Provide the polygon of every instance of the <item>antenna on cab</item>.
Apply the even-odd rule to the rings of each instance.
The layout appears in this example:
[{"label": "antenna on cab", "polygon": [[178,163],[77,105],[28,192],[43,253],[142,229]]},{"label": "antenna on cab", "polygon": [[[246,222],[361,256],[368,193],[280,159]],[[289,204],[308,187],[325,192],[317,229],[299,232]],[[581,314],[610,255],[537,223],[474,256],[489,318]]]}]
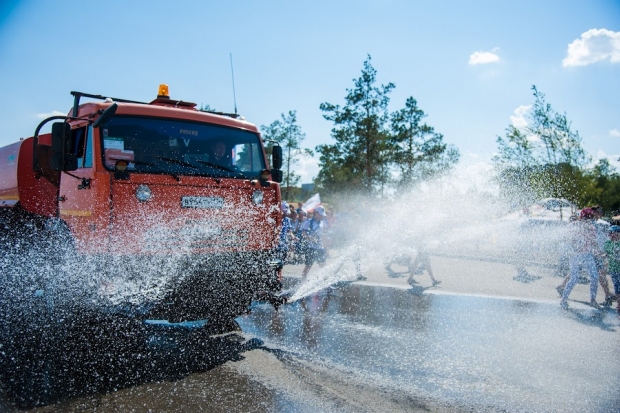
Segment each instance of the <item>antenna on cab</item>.
[{"label": "antenna on cab", "polygon": [[233,91],[234,107],[234,111],[235,115],[239,114],[237,112],[236,95],[235,90],[234,75],[233,66],[232,53],[230,53],[230,61],[231,69],[232,83]]}]

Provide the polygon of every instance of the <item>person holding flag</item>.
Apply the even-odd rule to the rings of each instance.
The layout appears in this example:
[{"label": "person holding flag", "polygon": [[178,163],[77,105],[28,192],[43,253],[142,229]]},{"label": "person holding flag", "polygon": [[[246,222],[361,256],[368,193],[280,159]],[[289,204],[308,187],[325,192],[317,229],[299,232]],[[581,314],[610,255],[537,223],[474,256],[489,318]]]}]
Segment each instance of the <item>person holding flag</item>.
[{"label": "person holding flag", "polygon": [[320,195],[317,193],[310,198],[303,204],[301,208],[306,211],[310,211],[314,210],[317,206],[321,205],[321,202]]}]

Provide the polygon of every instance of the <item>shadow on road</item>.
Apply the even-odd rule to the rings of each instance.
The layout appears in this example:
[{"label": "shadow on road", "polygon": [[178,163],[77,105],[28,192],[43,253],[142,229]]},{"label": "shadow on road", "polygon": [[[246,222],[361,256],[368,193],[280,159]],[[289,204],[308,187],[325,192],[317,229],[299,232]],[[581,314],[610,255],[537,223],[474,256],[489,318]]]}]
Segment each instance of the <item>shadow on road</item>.
[{"label": "shadow on road", "polygon": [[[34,360],[30,363],[13,366],[9,363],[4,365],[1,374],[3,392],[21,409],[54,404],[89,395],[104,394],[152,382],[182,380],[191,374],[205,372],[229,361],[243,360],[242,353],[262,346],[262,341],[257,339],[248,340],[235,333],[213,337],[206,327],[198,328],[173,327],[164,325],[146,325],[133,321],[111,319],[85,326],[76,326],[64,332],[64,340],[51,346],[44,360]],[[38,388],[34,388],[31,381],[37,383]]]},{"label": "shadow on road", "polygon": [[[609,323],[605,321],[606,312],[617,312],[613,309],[604,307],[599,310],[591,311],[584,311],[568,307],[563,311],[572,319],[587,326],[597,327],[604,331],[613,332],[617,330],[617,326]],[[589,305],[589,303],[575,300],[571,300],[571,301]]]}]

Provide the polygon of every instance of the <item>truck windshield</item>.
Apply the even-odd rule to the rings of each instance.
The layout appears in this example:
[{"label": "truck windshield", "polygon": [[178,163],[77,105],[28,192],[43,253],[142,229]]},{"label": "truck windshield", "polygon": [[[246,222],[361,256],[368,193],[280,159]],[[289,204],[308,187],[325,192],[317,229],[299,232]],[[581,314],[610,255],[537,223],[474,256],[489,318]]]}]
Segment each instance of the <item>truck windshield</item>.
[{"label": "truck windshield", "polygon": [[118,162],[123,162],[129,172],[170,174],[177,175],[197,175],[228,178],[255,179],[265,166],[262,148],[259,136],[253,132],[216,125],[164,119],[141,117],[118,116],[113,118],[101,128],[104,163],[107,169],[114,170]]}]

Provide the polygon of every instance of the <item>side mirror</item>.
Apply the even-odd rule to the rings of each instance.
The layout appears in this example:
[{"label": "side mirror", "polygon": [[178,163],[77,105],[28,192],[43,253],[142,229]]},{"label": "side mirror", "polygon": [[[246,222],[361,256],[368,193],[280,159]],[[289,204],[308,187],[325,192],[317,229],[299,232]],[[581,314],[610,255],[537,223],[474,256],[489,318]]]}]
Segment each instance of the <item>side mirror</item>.
[{"label": "side mirror", "polygon": [[114,103],[105,109],[101,115],[97,118],[93,124],[93,128],[97,128],[105,125],[115,114],[118,107],[119,106],[115,103]]},{"label": "side mirror", "polygon": [[52,124],[51,169],[55,171],[74,171],[78,168],[77,156],[74,150],[75,144],[75,140],[69,124],[65,122],[57,122]]},{"label": "side mirror", "polygon": [[274,145],[272,148],[272,165],[274,169],[281,169],[282,165],[282,147],[278,145]]},{"label": "side mirror", "polygon": [[271,173],[272,180],[275,182],[280,183],[283,181],[283,172],[279,169],[271,169],[270,173]]}]

